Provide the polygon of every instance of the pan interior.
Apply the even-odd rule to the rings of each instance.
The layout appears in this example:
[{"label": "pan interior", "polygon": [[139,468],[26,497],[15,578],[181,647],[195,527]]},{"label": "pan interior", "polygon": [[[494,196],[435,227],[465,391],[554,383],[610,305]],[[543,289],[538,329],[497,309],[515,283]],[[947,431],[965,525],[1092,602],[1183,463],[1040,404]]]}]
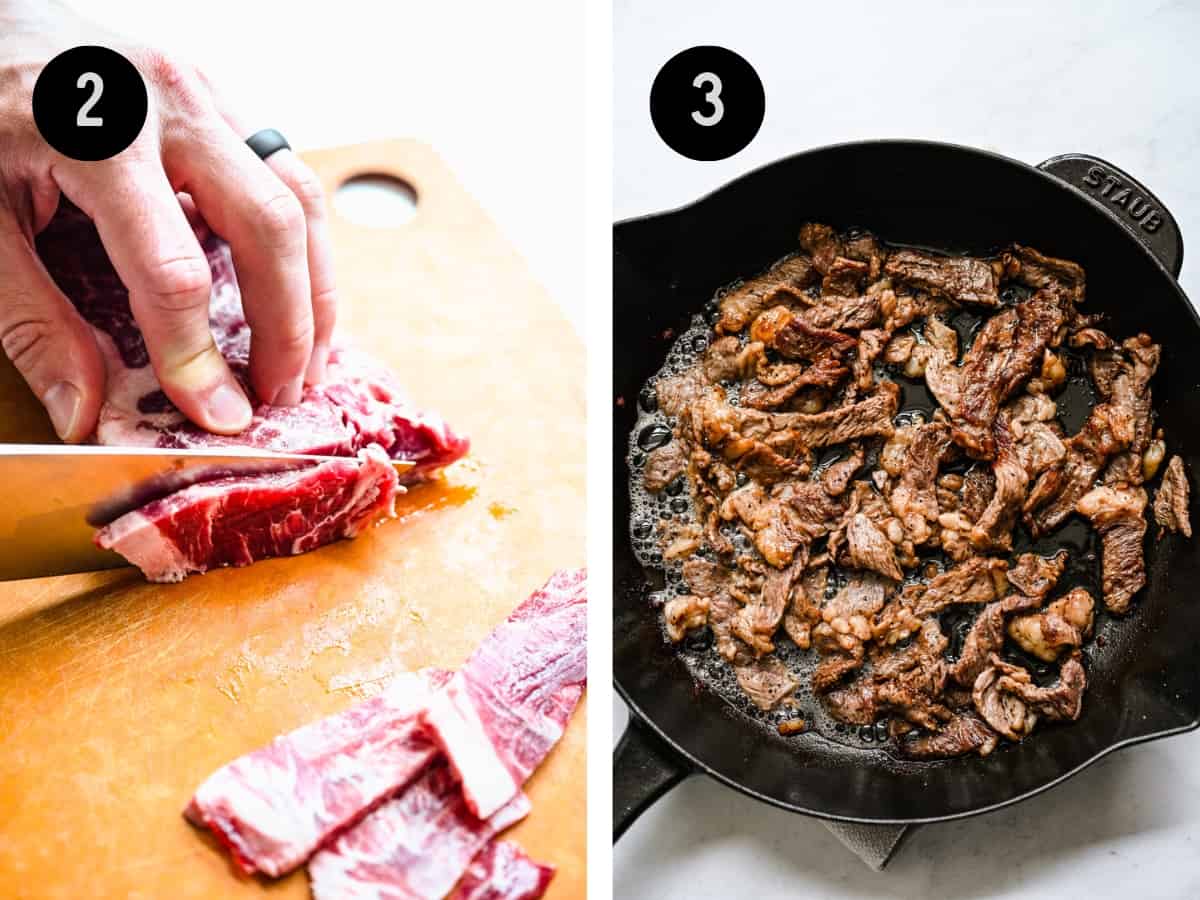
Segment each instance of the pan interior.
[{"label": "pan interior", "polygon": [[[1170,453],[1181,453],[1190,471],[1200,471],[1200,378],[1187,352],[1200,335],[1195,315],[1173,281],[1119,225],[1082,196],[1024,165],[963,148],[907,142],[882,142],[816,150],[760,170],[686,209],[617,226],[614,238],[616,426],[614,431],[615,665],[618,686],[637,710],[700,766],[763,799],[819,815],[875,821],[923,820],[968,814],[1036,792],[1119,744],[1188,727],[1198,719],[1198,679],[1188,663],[1196,651],[1200,614],[1192,589],[1200,562],[1196,548],[1173,535],[1147,544],[1148,583],[1131,615],[1120,621],[1105,616],[1096,624],[1105,641],[1091,643],[1086,660],[1090,683],[1079,722],[1043,727],[1020,745],[1003,747],[990,757],[919,763],[896,760],[861,733],[838,731],[807,702],[802,715],[818,714],[818,728],[786,739],[773,732],[771,720],[754,710],[701,646],[677,654],[662,636],[650,594],[665,587],[661,574],[638,558],[629,533],[629,518],[639,512],[629,500],[629,437],[647,423],[637,401],[640,388],[663,364],[677,335],[691,341],[707,327],[695,318],[719,287],[763,268],[795,248],[796,233],[804,220],[868,229],[888,240],[985,255],[1014,239],[1080,263],[1089,274],[1085,311],[1107,313],[1106,331],[1118,338],[1144,330],[1163,345],[1163,362],[1153,383],[1154,400]],[[1091,552],[1090,531],[1077,524],[1049,537],[1047,549],[1074,542],[1078,561]],[[1091,404],[1082,391],[1064,410],[1071,431]],[[1062,587],[1094,580],[1096,566],[1080,563]],[[905,403],[917,406],[930,400],[916,385],[905,387]]]}]

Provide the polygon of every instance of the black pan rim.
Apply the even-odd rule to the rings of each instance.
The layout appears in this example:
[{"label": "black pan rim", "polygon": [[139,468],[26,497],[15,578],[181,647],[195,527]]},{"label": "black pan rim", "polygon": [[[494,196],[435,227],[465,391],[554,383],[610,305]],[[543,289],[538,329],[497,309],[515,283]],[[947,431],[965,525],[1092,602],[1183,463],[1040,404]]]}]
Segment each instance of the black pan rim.
[{"label": "black pan rim", "polygon": [[[1035,166],[992,151],[955,143],[908,138],[878,138],[820,145],[757,166],[688,203],[669,209],[619,220],[613,224],[614,232],[624,227],[661,220],[695,209],[714,197],[779,166],[825,153],[857,150],[865,147],[921,149],[969,154],[1000,165],[1018,168],[1027,174],[1031,173],[1054,188],[1067,191],[1078,201],[1083,201],[1120,227],[1127,244],[1137,245],[1137,249],[1171,285],[1177,299],[1187,310],[1193,320],[1200,328],[1200,315],[1183,290],[1177,278],[1149,248],[1110,210],[1097,200],[1068,182]],[[1057,786],[1115,751],[1135,745],[1200,729],[1200,712],[1190,721],[1178,726],[1135,735],[1110,744],[1076,766],[1033,788],[992,804],[936,816],[893,818],[847,816],[812,809],[755,791],[697,759],[644,713],[621,682],[620,673],[614,668],[613,681],[615,690],[640,725],[650,729],[678,754],[694,774],[705,774],[747,796],[775,807],[821,820],[870,825],[917,825],[958,820],[998,810],[1030,798]],[[954,765],[955,759],[927,763],[931,768]],[[1176,248],[1180,261],[1184,255],[1181,235]]]}]

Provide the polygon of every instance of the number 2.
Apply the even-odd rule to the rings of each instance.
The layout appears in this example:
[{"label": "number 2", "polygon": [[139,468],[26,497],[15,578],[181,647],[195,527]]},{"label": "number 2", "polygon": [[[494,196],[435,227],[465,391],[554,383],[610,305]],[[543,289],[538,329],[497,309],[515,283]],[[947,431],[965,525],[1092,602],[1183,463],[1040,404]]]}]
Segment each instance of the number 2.
[{"label": "number 2", "polygon": [[722,120],[724,113],[724,107],[720,95],[723,86],[721,80],[715,73],[705,72],[696,76],[693,82],[693,86],[699,88],[707,87],[708,90],[703,99],[712,107],[712,112],[703,114],[698,111],[692,111],[691,116],[696,123],[702,126],[714,126]]},{"label": "number 2", "polygon": [[76,123],[78,127],[96,127],[103,126],[103,118],[90,115],[92,110],[101,97],[103,90],[103,82],[100,76],[93,72],[85,72],[78,77],[77,87],[81,89],[88,87],[92,87],[92,92],[78,112]]}]

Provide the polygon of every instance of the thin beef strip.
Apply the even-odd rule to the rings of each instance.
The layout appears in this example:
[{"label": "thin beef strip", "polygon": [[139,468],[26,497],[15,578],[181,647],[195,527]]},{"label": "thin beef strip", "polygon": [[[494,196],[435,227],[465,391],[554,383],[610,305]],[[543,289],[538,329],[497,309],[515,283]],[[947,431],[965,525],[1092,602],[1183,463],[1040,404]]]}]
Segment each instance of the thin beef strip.
[{"label": "thin beef strip", "polygon": [[1144,488],[1125,485],[1116,488],[1105,486],[1094,488],[1079,500],[1077,510],[1087,518],[1102,537],[1102,580],[1105,605],[1110,612],[1122,614],[1128,611],[1133,596],[1145,585],[1146,579],[1143,545],[1147,525],[1144,515],[1147,499]]},{"label": "thin beef strip", "polygon": [[947,298],[959,304],[994,308],[1000,305],[998,290],[1000,275],[999,264],[969,257],[938,255],[916,250],[902,249],[890,253],[883,268],[884,274],[896,280]]},{"label": "thin beef strip", "polygon": [[1038,607],[1041,601],[1040,597],[1032,597],[1019,593],[1013,593],[1001,600],[988,604],[979,614],[969,630],[958,659],[950,668],[950,677],[965,688],[974,685],[980,673],[988,666],[990,657],[1002,651],[1005,634],[1005,620],[1008,615]]},{"label": "thin beef strip", "polygon": [[1182,534],[1189,539],[1192,535],[1189,512],[1189,486],[1182,459],[1176,455],[1170,459],[1154,502],[1154,516],[1161,533],[1163,529]]},{"label": "thin beef strip", "polygon": [[998,746],[998,736],[985,722],[972,712],[958,713],[937,732],[918,736],[898,744],[899,753],[908,758],[919,760],[951,758],[976,752],[981,756],[987,756]]},{"label": "thin beef strip", "polygon": [[718,334],[733,334],[739,332],[754,320],[763,310],[784,302],[798,303],[804,300],[804,290],[818,281],[821,275],[809,257],[798,255],[781,260],[762,275],[744,282],[726,292],[719,302],[719,317],[716,327]]}]

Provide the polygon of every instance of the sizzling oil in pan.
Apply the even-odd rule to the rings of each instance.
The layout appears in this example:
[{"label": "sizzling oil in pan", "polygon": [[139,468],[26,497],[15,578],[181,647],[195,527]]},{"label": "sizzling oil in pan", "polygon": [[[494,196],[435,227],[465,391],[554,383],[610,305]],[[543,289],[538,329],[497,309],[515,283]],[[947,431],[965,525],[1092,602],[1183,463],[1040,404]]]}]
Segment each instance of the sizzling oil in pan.
[{"label": "sizzling oil in pan", "polygon": [[[649,588],[647,614],[661,618],[661,606],[672,596],[690,592],[682,577],[682,560],[664,561],[660,548],[660,527],[671,522],[696,523],[696,510],[686,476],[681,476],[656,496],[644,488],[643,469],[648,453],[672,440],[675,421],[658,408],[655,384],[697,365],[714,336],[718,300],[729,287],[720,289],[671,345],[664,362],[638,394],[636,423],[628,441],[629,488],[631,504],[630,537],[635,556],[646,572]],[[881,719],[873,726],[848,726],[834,719],[811,689],[811,674],[819,659],[816,651],[800,649],[780,630],[774,639],[776,656],[802,681],[794,695],[795,705],[783,704],[766,713],[754,705],[738,686],[733,669],[717,653],[709,627],[689,632],[674,649],[695,679],[760,726],[774,732],[780,722],[802,717],[807,732],[850,748],[875,751],[887,746],[887,719]],[[1099,542],[1093,529],[1073,515],[1058,531],[1034,541],[1023,523],[1016,527],[1010,559],[1028,551],[1049,557],[1060,550],[1068,550],[1068,564],[1055,589],[1055,597],[1078,585],[1100,598]],[[1056,396],[1060,421],[1067,435],[1074,435],[1090,415],[1095,399],[1083,354],[1065,347],[1057,348],[1068,368],[1068,381]],[[922,379],[907,378],[891,365],[876,364],[877,377],[894,381],[902,391],[895,425],[905,425],[919,417],[927,421],[938,405]],[[952,606],[938,617],[949,642],[948,657],[955,660],[978,609]],[[1004,655],[1026,668],[1038,684],[1050,684],[1057,678],[1057,667],[1009,647]],[[966,351],[984,319],[964,310],[947,322],[959,333],[960,355]],[[1103,647],[1109,630],[1119,623],[1098,602],[1095,609],[1094,642]],[[830,599],[845,584],[847,573],[835,566],[831,567],[825,597]],[[880,441],[876,439],[857,478],[867,478],[877,464]],[[844,448],[834,447],[819,456],[814,474],[844,455]],[[1026,288],[1011,286],[1001,294],[1006,305],[1027,296]],[[922,559],[944,569],[949,564],[941,553],[922,554]],[[729,532],[738,550],[750,550],[750,542],[739,532]],[[965,472],[973,462],[966,460],[942,468],[944,472]],[[906,575],[904,585],[921,579],[920,568]],[[1085,667],[1090,664],[1089,644],[1084,646]],[[735,389],[729,391],[730,402],[737,403]]]}]

